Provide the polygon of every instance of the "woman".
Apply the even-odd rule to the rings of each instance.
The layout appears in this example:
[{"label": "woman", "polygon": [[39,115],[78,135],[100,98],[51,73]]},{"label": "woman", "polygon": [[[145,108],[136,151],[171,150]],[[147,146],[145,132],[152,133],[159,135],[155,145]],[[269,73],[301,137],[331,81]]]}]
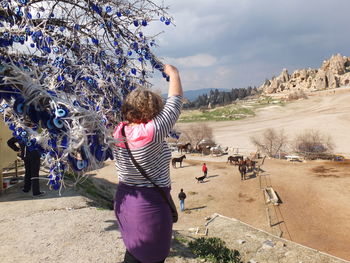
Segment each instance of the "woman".
[{"label": "woman", "polygon": [[[168,255],[170,250],[172,230],[172,217],[169,205],[155,188],[153,184],[142,176],[131,160],[124,143],[118,143],[114,152],[119,179],[119,185],[116,193],[114,209],[120,228],[123,240],[127,250],[125,254],[124,262],[162,263]],[[164,71],[170,78],[168,94],[168,99],[165,106],[160,96],[146,89],[138,88],[131,92],[124,101],[122,108],[122,113],[126,121],[119,124],[116,128],[113,135],[119,142],[123,138],[122,133],[123,126],[124,128],[127,142],[132,154],[138,163],[155,184],[162,188],[168,198],[170,198],[170,180],[169,165],[171,157],[171,152],[164,140],[173,127],[179,116],[182,103],[181,100],[183,95],[179,73],[177,69],[170,65],[165,65]]]}]

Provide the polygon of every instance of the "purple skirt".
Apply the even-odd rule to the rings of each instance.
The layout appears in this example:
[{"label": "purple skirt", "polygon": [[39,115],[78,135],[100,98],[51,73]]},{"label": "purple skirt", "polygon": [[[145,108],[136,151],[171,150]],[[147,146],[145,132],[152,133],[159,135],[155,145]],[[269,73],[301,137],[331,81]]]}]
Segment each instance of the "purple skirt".
[{"label": "purple skirt", "polygon": [[[114,210],[118,221],[122,237],[127,250],[137,259],[143,263],[154,263],[163,260],[169,255],[171,243],[172,231],[172,219],[170,207],[157,190],[152,187],[132,187],[119,182],[116,194],[114,206]],[[170,196],[170,188],[162,188],[168,197]]]}]

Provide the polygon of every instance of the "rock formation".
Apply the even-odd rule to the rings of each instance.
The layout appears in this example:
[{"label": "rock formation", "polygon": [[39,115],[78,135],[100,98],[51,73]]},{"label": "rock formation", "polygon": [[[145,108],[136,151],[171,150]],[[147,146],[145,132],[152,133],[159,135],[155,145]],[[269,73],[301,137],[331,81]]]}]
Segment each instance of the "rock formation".
[{"label": "rock formation", "polygon": [[305,92],[337,88],[343,86],[350,86],[350,57],[341,56],[340,53],[332,56],[329,60],[324,61],[320,69],[303,69],[294,71],[290,76],[287,69],[283,69],[280,75],[269,80],[266,80],[264,84],[260,88],[263,94],[289,94],[295,92]]}]

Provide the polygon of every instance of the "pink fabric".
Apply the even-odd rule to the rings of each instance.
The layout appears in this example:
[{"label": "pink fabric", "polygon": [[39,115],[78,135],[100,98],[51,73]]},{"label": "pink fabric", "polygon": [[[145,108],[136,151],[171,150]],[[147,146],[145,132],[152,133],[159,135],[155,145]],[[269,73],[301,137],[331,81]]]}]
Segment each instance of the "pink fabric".
[{"label": "pink fabric", "polygon": [[[154,124],[152,120],[149,122],[136,125],[125,126],[125,132],[127,139],[128,144],[130,149],[138,149],[146,145],[152,141],[154,133]],[[122,127],[128,123],[125,122],[121,122],[116,127],[114,131],[113,136],[115,139],[120,140],[123,138],[122,133]],[[125,143],[117,143],[116,146],[124,148],[126,148],[124,144]]]}]

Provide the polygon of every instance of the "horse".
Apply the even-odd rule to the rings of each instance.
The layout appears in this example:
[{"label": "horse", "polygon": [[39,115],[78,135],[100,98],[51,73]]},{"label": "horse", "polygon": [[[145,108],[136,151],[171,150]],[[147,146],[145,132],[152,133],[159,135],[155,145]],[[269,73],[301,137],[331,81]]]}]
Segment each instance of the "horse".
[{"label": "horse", "polygon": [[229,156],[227,160],[227,163],[230,162],[230,164],[238,165],[240,160],[243,160],[243,156],[239,155],[240,156]]},{"label": "horse", "polygon": [[241,180],[245,180],[245,176],[247,172],[247,166],[244,164],[239,164],[238,170],[239,170],[241,176]]},{"label": "horse", "polygon": [[182,157],[174,158],[172,160],[172,165],[175,169],[176,167],[176,162],[179,162],[180,163],[180,167],[182,167],[182,163],[183,159],[186,159],[186,156],[184,155],[180,156]]},{"label": "horse", "polygon": [[255,168],[255,166],[257,162],[249,159],[248,158],[245,162],[247,167],[249,171],[253,171]]},{"label": "horse", "polygon": [[177,146],[178,150],[178,152],[181,152],[181,155],[183,150],[187,153],[188,153],[189,147],[190,145],[191,147],[191,143],[187,143],[184,145],[179,145]]}]

